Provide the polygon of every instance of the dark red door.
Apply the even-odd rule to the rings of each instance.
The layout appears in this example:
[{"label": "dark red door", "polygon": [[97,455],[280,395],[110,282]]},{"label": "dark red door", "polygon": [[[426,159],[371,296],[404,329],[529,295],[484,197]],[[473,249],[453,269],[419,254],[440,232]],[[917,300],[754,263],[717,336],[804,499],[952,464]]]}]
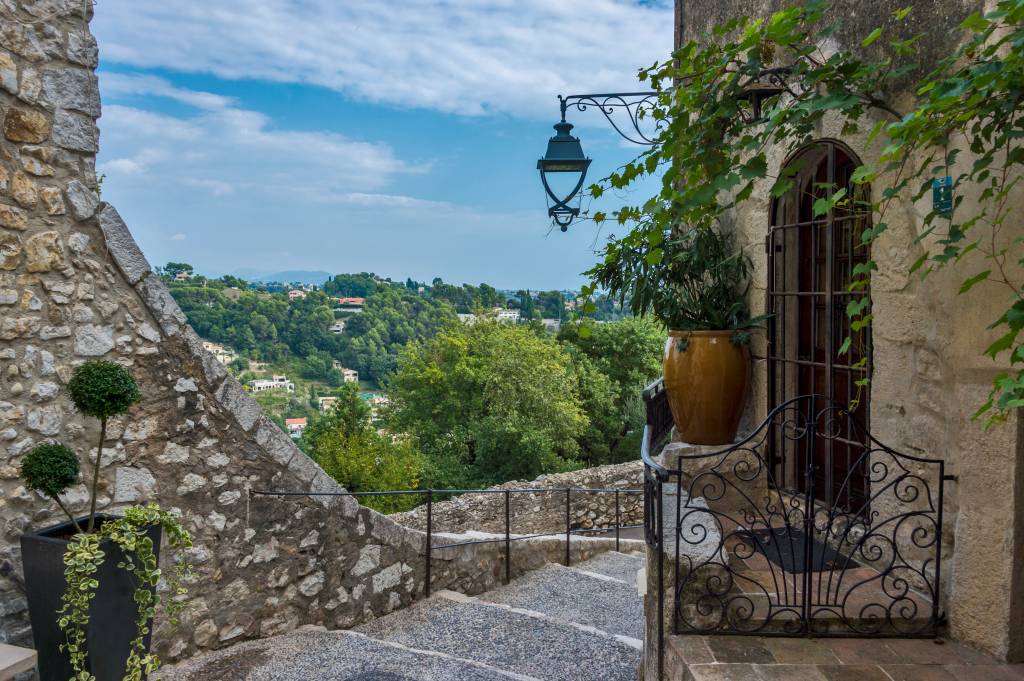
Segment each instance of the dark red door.
[{"label": "dark red door", "polygon": [[[770,407],[800,395],[822,395],[821,408],[830,403],[843,407],[853,406],[853,419],[829,419],[834,412],[825,411],[816,427],[823,433],[801,451],[786,441],[775,442],[776,476],[788,486],[807,493],[813,475],[815,498],[855,513],[866,513],[868,499],[866,433],[868,407],[867,388],[857,384],[869,374],[869,338],[867,328],[851,336],[846,306],[853,295],[849,290],[855,265],[867,261],[867,247],[860,244],[860,235],[870,223],[870,211],[859,199],[867,188],[853,186],[849,179],[858,162],[836,143],[827,142],[814,145],[797,158],[805,162],[790,193],[775,204],[769,244],[770,269],[769,311],[773,316],[770,324],[769,383]],[[813,207],[816,199],[828,196],[834,188],[846,188],[848,198],[827,215],[815,217]],[[841,354],[841,345],[849,335],[852,341],[849,351]]]}]

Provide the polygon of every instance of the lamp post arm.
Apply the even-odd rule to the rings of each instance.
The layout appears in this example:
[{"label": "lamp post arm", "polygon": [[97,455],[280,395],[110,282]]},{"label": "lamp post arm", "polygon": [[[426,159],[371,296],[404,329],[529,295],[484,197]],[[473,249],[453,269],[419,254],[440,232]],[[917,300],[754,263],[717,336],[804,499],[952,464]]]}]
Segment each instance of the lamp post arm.
[{"label": "lamp post arm", "polygon": [[[660,127],[660,123],[654,123],[654,133],[647,133],[641,129],[640,122],[655,105],[660,93],[655,91],[637,92],[578,94],[565,96],[559,95],[561,120],[565,121],[567,109],[574,106],[578,111],[585,112],[592,106],[601,112],[616,131],[626,140],[642,146],[653,146],[656,142],[656,134]],[[622,125],[614,118],[614,114],[620,109],[625,111],[629,126]]]}]

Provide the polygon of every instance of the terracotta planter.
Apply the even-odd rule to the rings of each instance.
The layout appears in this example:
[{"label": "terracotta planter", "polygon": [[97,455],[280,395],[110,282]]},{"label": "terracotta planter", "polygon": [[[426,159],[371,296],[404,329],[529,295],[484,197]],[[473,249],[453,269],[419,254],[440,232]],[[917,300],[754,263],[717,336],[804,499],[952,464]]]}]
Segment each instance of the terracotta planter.
[{"label": "terracotta planter", "polygon": [[[734,442],[745,402],[749,372],[749,349],[745,346],[738,346],[731,342],[732,331],[670,331],[664,354],[664,381],[679,438],[684,442],[705,445],[720,445]],[[685,350],[681,350],[679,340],[684,340]]]}]

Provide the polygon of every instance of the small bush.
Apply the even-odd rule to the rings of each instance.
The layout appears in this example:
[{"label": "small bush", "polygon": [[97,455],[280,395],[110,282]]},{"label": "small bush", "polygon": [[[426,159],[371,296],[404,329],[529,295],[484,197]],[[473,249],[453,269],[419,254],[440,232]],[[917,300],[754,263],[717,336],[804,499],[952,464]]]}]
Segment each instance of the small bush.
[{"label": "small bush", "polygon": [[24,457],[21,466],[21,475],[29,489],[41,492],[51,497],[57,497],[78,481],[80,469],[78,458],[72,450],[60,443],[47,443],[36,446]]},{"label": "small bush", "polygon": [[136,381],[128,369],[116,363],[102,360],[97,360],[84,363],[76,369],[68,385],[72,399],[77,408],[85,414],[103,419],[125,413],[129,407],[140,399],[140,392]]}]

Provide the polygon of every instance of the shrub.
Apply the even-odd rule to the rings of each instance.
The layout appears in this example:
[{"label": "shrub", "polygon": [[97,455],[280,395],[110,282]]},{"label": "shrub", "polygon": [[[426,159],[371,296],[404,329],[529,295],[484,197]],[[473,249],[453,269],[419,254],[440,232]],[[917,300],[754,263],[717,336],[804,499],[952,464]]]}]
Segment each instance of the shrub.
[{"label": "shrub", "polygon": [[30,450],[23,460],[21,466],[21,476],[30,490],[37,491],[56,498],[79,480],[80,467],[78,459],[74,452],[61,443],[44,443]]},{"label": "shrub", "polygon": [[75,370],[68,386],[73,401],[77,408],[85,414],[103,419],[125,413],[129,407],[141,398],[137,383],[128,369],[114,362],[102,360],[97,360],[84,363]]}]

